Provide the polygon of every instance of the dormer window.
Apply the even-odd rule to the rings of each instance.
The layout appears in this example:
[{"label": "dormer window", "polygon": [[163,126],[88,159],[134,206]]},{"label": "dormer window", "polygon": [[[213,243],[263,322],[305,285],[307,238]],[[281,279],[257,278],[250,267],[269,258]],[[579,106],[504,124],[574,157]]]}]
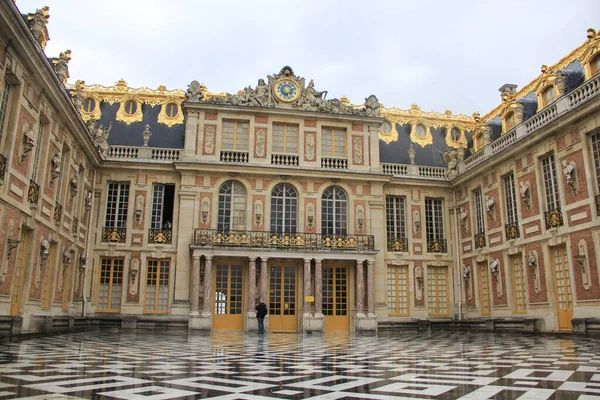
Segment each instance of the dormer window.
[{"label": "dormer window", "polygon": [[457,128],[452,128],[451,131],[451,139],[456,142],[458,142],[460,141],[462,136],[461,131]]},{"label": "dormer window", "polygon": [[514,112],[510,112],[506,115],[505,120],[505,132],[507,132],[511,130],[515,127],[516,123],[516,118]]},{"label": "dormer window", "polygon": [[95,110],[96,106],[96,101],[92,98],[86,98],[83,103],[83,111],[87,113],[91,113]]},{"label": "dormer window", "polygon": [[542,94],[542,98],[543,102],[542,107],[546,107],[552,103],[556,100],[556,96],[555,87],[552,85],[543,90]]},{"label": "dormer window", "polygon": [[179,111],[178,110],[177,104],[173,103],[168,103],[170,104],[167,104],[165,112],[168,118],[173,118],[177,117]]},{"label": "dormer window", "polygon": [[600,54],[599,54],[595,56],[591,63],[592,74],[595,75],[599,73],[600,73]]},{"label": "dormer window", "polygon": [[427,136],[426,128],[424,125],[420,124],[419,123],[416,127],[416,136],[419,138],[423,138]]},{"label": "dormer window", "polygon": [[124,110],[126,115],[131,116],[135,114],[136,114],[138,105],[137,104],[134,100],[130,100],[125,103],[125,105]]}]

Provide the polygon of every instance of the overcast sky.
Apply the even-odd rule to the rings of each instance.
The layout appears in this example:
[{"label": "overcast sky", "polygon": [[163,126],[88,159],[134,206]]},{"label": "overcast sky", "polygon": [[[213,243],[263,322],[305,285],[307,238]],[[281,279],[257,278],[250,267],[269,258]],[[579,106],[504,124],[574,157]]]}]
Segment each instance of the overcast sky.
[{"label": "overcast sky", "polygon": [[542,64],[553,64],[585,40],[587,27],[600,28],[600,0],[489,1],[309,0],[286,1],[170,0],[16,0],[22,14],[45,5],[50,6],[48,56],[56,56],[62,50],[71,49],[70,82],[81,79],[90,84],[112,85],[122,77],[132,87],[165,85],[169,88],[186,89],[190,81],[197,80],[206,85],[210,91],[234,93],[248,85],[255,86],[258,79],[277,72],[285,65],[290,65],[296,74],[314,80],[316,89],[329,91],[328,98],[347,96],[352,103],[362,103],[368,95],[375,94],[385,106],[406,109],[415,101],[425,111],[444,111],[448,109],[456,113],[487,112],[500,102],[499,87],[506,83],[515,83],[521,87],[538,75]]}]

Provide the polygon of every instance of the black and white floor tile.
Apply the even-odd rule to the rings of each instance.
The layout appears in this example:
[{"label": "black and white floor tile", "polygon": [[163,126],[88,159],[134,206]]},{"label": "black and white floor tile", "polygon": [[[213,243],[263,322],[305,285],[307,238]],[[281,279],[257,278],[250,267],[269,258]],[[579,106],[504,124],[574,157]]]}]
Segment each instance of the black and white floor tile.
[{"label": "black and white floor tile", "polygon": [[520,399],[524,400],[559,399],[600,400],[600,340],[574,337],[507,335],[472,333],[433,332],[429,334],[398,333],[367,336],[341,334],[321,335],[271,334],[263,335],[236,333],[138,332],[111,330],[78,333],[0,343],[0,400],[17,398],[36,399],[75,399],[79,398],[148,400],[193,399],[207,398],[228,400],[305,399],[335,400],[376,399]]}]

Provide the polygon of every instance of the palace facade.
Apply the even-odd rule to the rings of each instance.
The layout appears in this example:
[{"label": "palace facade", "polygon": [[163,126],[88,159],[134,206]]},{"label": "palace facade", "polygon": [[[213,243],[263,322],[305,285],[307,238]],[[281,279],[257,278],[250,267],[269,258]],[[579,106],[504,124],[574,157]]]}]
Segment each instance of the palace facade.
[{"label": "palace facade", "polygon": [[68,83],[70,50],[53,59],[46,56],[48,7],[23,15],[11,1],[1,1],[0,12],[0,333],[11,334],[51,331],[91,325],[128,327],[183,327],[206,330],[257,331],[254,305],[262,298],[270,309],[266,324],[271,332],[350,332],[389,329],[455,328],[593,332],[600,329],[600,264],[595,249],[600,243],[600,37],[592,28],[583,43],[521,88],[504,84],[499,105],[485,115],[426,112],[414,104],[407,110],[383,107],[373,94],[358,105],[345,98],[333,99],[287,65],[263,77],[247,77],[258,82],[233,94],[212,92],[195,80],[184,90],[132,88],[122,79],[113,86]]}]

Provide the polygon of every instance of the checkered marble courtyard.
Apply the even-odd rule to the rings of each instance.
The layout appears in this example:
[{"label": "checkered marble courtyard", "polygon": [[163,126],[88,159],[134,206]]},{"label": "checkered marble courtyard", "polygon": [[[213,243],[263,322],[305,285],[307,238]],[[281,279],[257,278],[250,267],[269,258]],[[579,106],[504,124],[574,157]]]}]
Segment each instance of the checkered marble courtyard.
[{"label": "checkered marble courtyard", "polygon": [[412,398],[435,399],[600,399],[600,340],[574,337],[503,335],[479,333],[433,332],[429,334],[394,333],[371,336],[337,334],[327,335],[212,333],[196,333],[161,331],[132,331],[106,330],[53,336],[0,344],[0,399],[22,398],[49,399],[96,398],[109,399],[274,399],[395,399]]}]

